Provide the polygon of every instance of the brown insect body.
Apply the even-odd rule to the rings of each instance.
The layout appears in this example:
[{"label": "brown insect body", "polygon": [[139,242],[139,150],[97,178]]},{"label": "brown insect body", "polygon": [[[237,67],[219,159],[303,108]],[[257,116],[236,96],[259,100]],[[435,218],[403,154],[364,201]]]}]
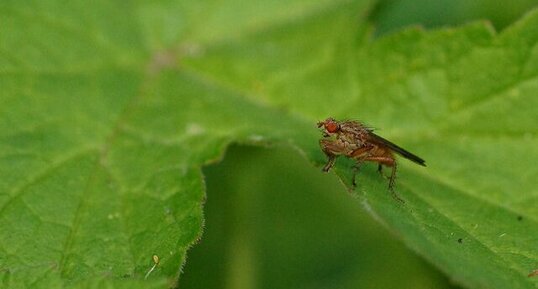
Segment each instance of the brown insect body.
[{"label": "brown insect body", "polygon": [[321,148],[328,158],[328,163],[324,166],[323,171],[327,172],[333,167],[337,157],[341,155],[356,160],[355,171],[353,177],[353,184],[355,187],[355,176],[361,163],[367,161],[378,163],[378,171],[382,174],[382,165],[393,168],[391,174],[389,181],[389,189],[398,200],[402,201],[394,192],[393,188],[396,175],[396,168],[397,166],[393,151],[408,159],[420,165],[425,166],[425,161],[419,157],[413,154],[391,142],[375,134],[372,129],[356,121],[337,121],[332,118],[329,118],[324,121],[318,123],[318,127],[322,128],[323,138],[319,140]]}]

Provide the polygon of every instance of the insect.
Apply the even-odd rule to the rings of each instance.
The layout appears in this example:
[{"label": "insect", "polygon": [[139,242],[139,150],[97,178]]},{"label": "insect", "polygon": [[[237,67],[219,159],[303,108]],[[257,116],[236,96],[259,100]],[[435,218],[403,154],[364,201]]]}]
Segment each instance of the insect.
[{"label": "insect", "polygon": [[327,164],[323,167],[323,171],[327,172],[333,167],[338,156],[344,156],[352,159],[356,161],[352,181],[353,186],[356,186],[355,178],[360,165],[366,161],[374,162],[378,164],[378,171],[382,176],[382,166],[391,167],[392,169],[389,181],[388,187],[394,197],[398,200],[404,202],[394,191],[394,186],[396,175],[397,164],[394,156],[394,152],[422,166],[426,166],[425,161],[421,158],[413,154],[391,142],[375,134],[372,129],[357,121],[347,120],[341,121],[337,121],[333,118],[328,118],[316,124],[321,130],[323,137],[319,142],[322,150],[328,158]]}]

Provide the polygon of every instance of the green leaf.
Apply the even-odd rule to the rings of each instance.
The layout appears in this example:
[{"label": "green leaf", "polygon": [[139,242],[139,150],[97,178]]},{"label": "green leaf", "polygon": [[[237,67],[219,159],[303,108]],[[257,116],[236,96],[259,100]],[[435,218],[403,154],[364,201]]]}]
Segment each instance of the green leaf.
[{"label": "green leaf", "polygon": [[[400,241],[367,215],[358,202],[351,202],[335,174],[320,174],[319,168],[312,167],[304,158],[288,147],[274,147],[270,149],[241,146],[230,146],[222,163],[204,168],[207,184],[207,201],[204,205],[205,224],[202,241],[188,251],[188,260],[181,276],[180,285],[181,289],[198,288],[234,288],[365,288],[388,289],[396,288],[425,289],[455,288],[447,278],[405,247]],[[207,278],[207,272],[211,272],[211,278]]]},{"label": "green leaf", "polygon": [[[220,158],[229,142],[263,144],[278,143],[293,146],[319,167],[325,160],[317,144],[316,120],[329,116],[360,119],[382,129],[379,133],[427,159],[428,168],[421,168],[402,160],[396,190],[406,201],[405,206],[393,200],[372,165],[361,170],[358,187],[353,193],[367,209],[400,235],[407,244],[459,282],[471,287],[506,288],[535,288],[538,281],[526,275],[537,266],[538,254],[535,243],[538,236],[535,180],[538,174],[534,161],[537,155],[536,112],[538,85],[538,13],[533,13],[498,35],[483,23],[429,32],[411,29],[374,41],[368,39],[368,27],[360,21],[372,4],[368,1],[291,1],[284,10],[278,1],[229,2],[192,1],[116,2],[44,1],[32,4],[10,1],[0,4],[0,144],[0,266],[2,287],[162,287],[175,284],[188,248],[200,237],[204,191],[200,166]],[[339,161],[336,171],[346,185],[350,183],[349,162]],[[156,254],[160,261],[145,281]]]}]

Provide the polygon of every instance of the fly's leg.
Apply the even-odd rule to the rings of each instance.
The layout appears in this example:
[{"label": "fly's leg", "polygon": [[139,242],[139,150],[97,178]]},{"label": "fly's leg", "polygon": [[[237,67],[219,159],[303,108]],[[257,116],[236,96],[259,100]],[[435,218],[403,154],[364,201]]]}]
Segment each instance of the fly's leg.
[{"label": "fly's leg", "polygon": [[363,159],[368,156],[368,150],[369,152],[372,148],[372,146],[366,145],[365,145],[350,152],[348,156],[349,157],[358,160],[359,162]]},{"label": "fly's leg", "polygon": [[398,201],[405,203],[403,199],[400,198],[398,194],[394,191],[394,187],[396,175],[397,166],[396,162],[393,163],[391,175],[389,181],[389,190],[390,190],[393,197],[394,198]]},{"label": "fly's leg", "polygon": [[353,188],[356,188],[357,184],[356,183],[356,176],[358,173],[361,164],[365,158],[365,157],[372,148],[372,146],[366,145],[364,146],[356,149],[349,154],[348,157],[355,159],[357,162],[353,167],[352,184]]},{"label": "fly's leg", "polygon": [[380,167],[382,164],[389,167],[392,167],[391,176],[390,176],[388,188],[392,195],[396,200],[401,202],[404,203],[404,200],[400,198],[396,192],[394,190],[397,166],[395,159],[393,157],[385,156],[379,157],[375,156],[377,157],[367,157],[363,160],[377,162]]},{"label": "fly's leg", "polygon": [[328,172],[334,165],[336,160],[336,156],[331,154],[327,154],[328,158],[328,160],[324,167],[322,169],[323,172]]},{"label": "fly's leg", "polygon": [[377,170],[380,175],[383,176],[382,167],[381,163],[380,165],[379,163],[378,166]]},{"label": "fly's leg", "polygon": [[356,181],[356,177],[359,171],[361,163],[360,161],[356,161],[358,162],[351,168],[353,168],[352,181],[352,187],[355,189],[357,185]]},{"label": "fly's leg", "polygon": [[345,151],[345,146],[344,148],[341,144],[329,139],[321,139],[319,143],[322,150],[328,158],[328,160],[324,167],[323,167],[322,171],[327,172],[334,166],[337,156],[341,154]]},{"label": "fly's leg", "polygon": [[395,181],[396,176],[396,172],[397,166],[395,162],[394,162],[391,173],[389,181],[389,189],[393,192]]}]

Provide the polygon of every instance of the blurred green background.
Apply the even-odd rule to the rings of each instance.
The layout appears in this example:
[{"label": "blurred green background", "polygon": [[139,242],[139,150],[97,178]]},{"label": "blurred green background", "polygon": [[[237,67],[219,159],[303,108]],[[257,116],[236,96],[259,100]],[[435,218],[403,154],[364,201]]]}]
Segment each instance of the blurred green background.
[{"label": "blurred green background", "polygon": [[[231,147],[222,162],[205,168],[207,188],[207,201],[205,205],[205,227],[201,241],[191,249],[179,283],[179,288],[418,288],[459,288],[443,274],[403,245],[398,238],[370,216],[357,200],[353,199],[332,174],[323,174],[290,148],[276,148],[266,149],[243,146]],[[377,37],[409,25],[420,24],[428,28],[457,25],[475,20],[488,19],[497,30],[501,30],[538,4],[538,1],[523,0],[505,1],[484,0],[478,1],[450,0],[390,0],[378,2],[369,15]]]},{"label": "blurred green background", "polygon": [[460,25],[471,21],[484,20],[488,20],[498,32],[538,5],[538,0],[517,0],[509,1],[487,0],[385,0],[377,3],[374,7],[369,16],[370,21],[374,24],[378,36],[386,33],[396,31],[401,28],[406,26],[418,24],[428,28]]}]

